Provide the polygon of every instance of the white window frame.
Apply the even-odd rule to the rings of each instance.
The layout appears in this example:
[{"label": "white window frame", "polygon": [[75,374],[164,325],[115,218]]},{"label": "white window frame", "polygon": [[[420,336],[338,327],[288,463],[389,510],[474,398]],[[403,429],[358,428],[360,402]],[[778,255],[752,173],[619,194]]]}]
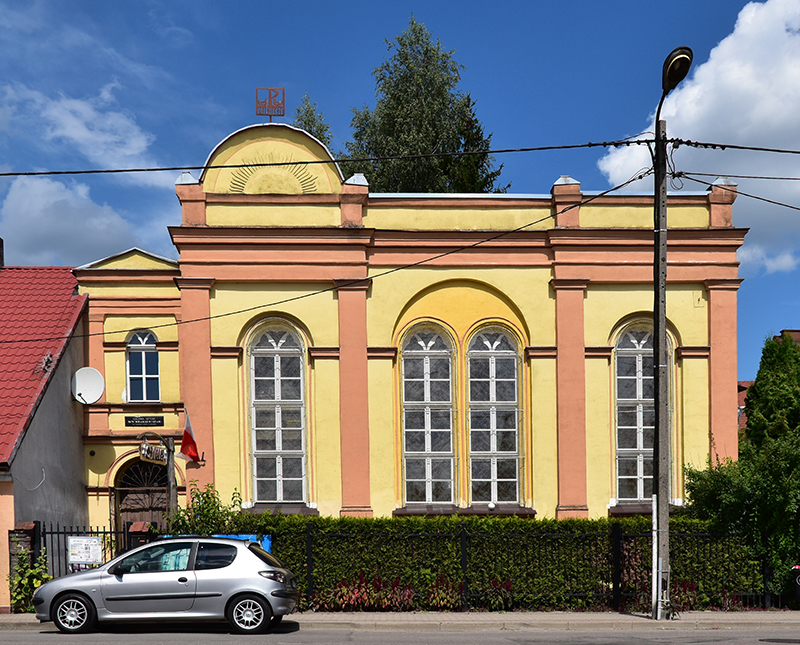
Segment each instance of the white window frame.
[{"label": "white window frame", "polygon": [[[425,326],[412,329],[405,337],[401,359],[402,412],[403,492],[405,504],[453,504],[455,497],[455,412],[453,380],[454,363],[451,339],[442,329]],[[448,359],[447,400],[431,400],[431,382],[442,382],[446,380],[431,378],[431,360]],[[432,444],[432,433],[449,431],[449,451],[434,451]],[[413,382],[422,383],[423,395],[421,401],[410,401],[406,395],[406,385]],[[425,482],[425,500],[409,500],[409,485],[413,482]],[[432,415],[435,411],[449,414],[449,429],[433,428]],[[409,378],[406,360],[422,360],[423,366],[422,377]],[[424,446],[422,450],[413,451],[407,449],[411,432],[424,434]],[[449,482],[450,497],[433,499],[436,482]],[[423,428],[406,428],[408,415],[421,412],[423,416]],[[415,462],[424,462],[424,476],[413,477],[411,465],[418,466]],[[434,471],[449,463],[449,477],[435,477]],[[424,341],[418,334],[434,334],[426,348],[421,345]],[[432,349],[435,338],[440,338],[445,348]]]},{"label": "white window frame", "polygon": [[[467,356],[467,384],[469,407],[467,415],[469,460],[470,503],[520,504],[521,468],[521,437],[520,424],[522,420],[520,405],[520,378],[521,368],[518,344],[515,337],[506,330],[496,328],[480,329],[469,342]],[[514,450],[499,450],[498,432],[508,432],[508,428],[498,428],[498,413],[513,413],[514,421]],[[498,378],[497,373],[498,360],[513,360],[514,372],[514,379]],[[499,499],[498,487],[499,482],[515,481],[515,492],[514,499]],[[490,499],[475,499],[473,484],[480,481],[490,481]],[[498,383],[513,381],[514,400],[498,400]],[[473,434],[489,432],[489,450],[473,450]],[[506,462],[511,460],[515,463],[514,479],[498,476],[498,462]],[[488,382],[488,400],[473,399],[473,382]],[[488,361],[488,377],[473,376],[473,366],[478,359]],[[485,334],[498,334],[505,338],[513,349],[498,350],[499,339],[494,342],[493,347],[485,346],[492,341]],[[489,428],[473,428],[473,413],[488,413]],[[488,479],[483,477],[479,479],[475,477],[475,468],[486,461],[490,462],[490,475]],[[479,342],[484,346],[477,346]]]},{"label": "white window frame", "polygon": [[[620,502],[651,502],[653,487],[653,438],[655,434],[655,391],[653,367],[654,363],[653,332],[652,326],[640,324],[627,327],[619,336],[615,345],[614,381],[615,385],[615,416],[614,420],[616,453],[615,466],[617,498]],[[622,430],[635,431],[636,447],[620,447],[624,442],[621,437]],[[635,396],[622,399],[620,383],[627,382],[635,382]],[[636,480],[636,497],[623,496],[622,482]],[[623,460],[629,462],[635,461],[635,474],[623,474],[621,464]],[[634,365],[634,374],[621,373],[622,360]],[[622,414],[635,415],[635,425],[631,423],[621,424]],[[631,334],[647,334],[637,341]],[[647,374],[647,363],[652,373]]]},{"label": "white window frame", "polygon": [[[295,503],[304,504],[308,502],[307,483],[305,354],[301,335],[293,329],[283,326],[274,325],[260,329],[249,348],[252,470],[253,486],[253,498],[256,503],[283,504]],[[300,476],[284,477],[284,460],[299,459],[301,466]],[[299,381],[299,399],[287,399],[283,397],[284,381]],[[257,359],[272,358],[272,376],[256,376]],[[259,448],[259,434],[261,430],[274,431],[274,449]],[[257,398],[257,381],[273,382],[273,398]],[[275,481],[275,498],[268,498],[259,496],[259,481]],[[286,358],[296,358],[299,365],[299,375],[283,376],[283,365]],[[299,431],[300,448],[284,448],[285,431]],[[301,499],[294,497],[288,498],[284,488],[287,483],[301,481]],[[284,413],[290,410],[299,410],[298,427],[284,427]],[[274,477],[259,476],[259,461],[266,463],[274,459],[275,467]],[[274,425],[259,427],[258,412],[273,412]],[[276,344],[272,336],[272,346],[260,346],[256,344],[264,337],[277,333],[283,334]],[[293,338],[294,345],[286,347],[287,338]]]},{"label": "white window frame", "polygon": [[[154,333],[148,330],[138,330],[129,338],[126,349],[126,398],[129,403],[156,403],[161,401],[160,382],[160,360],[157,347],[157,339]],[[131,359],[134,355],[139,357],[141,364],[141,374],[131,374]],[[142,398],[133,398],[132,381],[141,381],[142,389]],[[147,357],[150,353],[155,355],[155,373],[148,373]],[[148,398],[148,384],[155,382],[157,393],[155,398]]]}]

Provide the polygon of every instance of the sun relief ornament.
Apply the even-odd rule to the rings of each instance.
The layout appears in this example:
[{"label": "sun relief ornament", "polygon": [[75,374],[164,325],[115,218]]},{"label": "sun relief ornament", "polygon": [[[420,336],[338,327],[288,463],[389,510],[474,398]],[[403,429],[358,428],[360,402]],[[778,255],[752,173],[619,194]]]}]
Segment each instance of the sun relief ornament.
[{"label": "sun relief ornament", "polygon": [[318,192],[317,177],[312,171],[307,163],[298,163],[291,154],[261,153],[242,162],[242,167],[234,169],[231,174],[229,192],[236,194],[305,194]]}]

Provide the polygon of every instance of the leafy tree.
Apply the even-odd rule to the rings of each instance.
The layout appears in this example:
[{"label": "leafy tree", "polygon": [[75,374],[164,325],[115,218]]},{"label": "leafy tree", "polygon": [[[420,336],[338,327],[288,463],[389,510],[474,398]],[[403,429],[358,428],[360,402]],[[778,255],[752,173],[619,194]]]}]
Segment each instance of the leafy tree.
[{"label": "leafy tree", "polygon": [[787,333],[780,338],[766,340],[756,380],[748,390],[745,411],[747,418],[746,439],[759,448],[767,438],[779,439],[789,433],[797,434],[800,430],[800,347]]},{"label": "leafy tree", "polygon": [[305,93],[301,100],[300,104],[296,109],[293,124],[294,126],[304,130],[316,138],[327,147],[331,147],[332,137],[329,125],[325,121],[323,113],[318,111],[316,102],[312,103],[307,93]]},{"label": "leafy tree", "polygon": [[719,530],[742,533],[755,556],[763,560],[772,571],[773,590],[780,590],[788,581],[791,566],[800,562],[800,346],[786,335],[779,339],[767,339],[756,380],[748,390],[746,406],[747,427],[740,440],[738,461],[726,460],[714,465],[710,461],[706,470],[686,468],[686,485],[689,501],[686,511],[689,516],[713,521]]},{"label": "leafy tree", "polygon": [[[352,159],[381,158],[373,161],[353,162],[344,165],[348,172],[362,172],[366,174],[372,189],[377,192],[484,192],[508,189],[494,187],[503,166],[494,171],[494,158],[487,153],[491,146],[491,134],[486,136],[475,112],[475,103],[468,94],[464,95],[457,90],[462,67],[453,58],[454,51],[446,51],[438,40],[434,43],[430,32],[412,16],[408,28],[393,41],[386,41],[388,49],[394,53],[374,70],[377,100],[374,110],[353,108],[353,140],[346,143],[347,155]],[[452,157],[430,157],[426,154],[472,152],[477,154]]]}]

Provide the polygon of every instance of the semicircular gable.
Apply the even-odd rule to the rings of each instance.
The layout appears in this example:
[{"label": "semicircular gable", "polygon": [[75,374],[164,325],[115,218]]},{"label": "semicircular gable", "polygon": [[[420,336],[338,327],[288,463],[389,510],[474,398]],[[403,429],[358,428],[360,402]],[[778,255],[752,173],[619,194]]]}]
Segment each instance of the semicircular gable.
[{"label": "semicircular gable", "polygon": [[[295,195],[319,193],[341,193],[342,174],[327,148],[316,139],[304,131],[284,124],[264,124],[247,127],[234,133],[221,142],[209,156],[201,180],[205,193],[254,194],[284,194]],[[327,160],[331,163],[313,163]],[[216,166],[232,166],[222,168]]]},{"label": "semicircular gable", "polygon": [[529,333],[524,317],[519,309],[510,298],[491,285],[476,280],[460,279],[452,279],[430,285],[413,296],[404,307],[397,318],[394,331],[394,337],[414,321],[427,319],[442,321],[452,328],[461,340],[480,321],[507,321],[528,337]]}]

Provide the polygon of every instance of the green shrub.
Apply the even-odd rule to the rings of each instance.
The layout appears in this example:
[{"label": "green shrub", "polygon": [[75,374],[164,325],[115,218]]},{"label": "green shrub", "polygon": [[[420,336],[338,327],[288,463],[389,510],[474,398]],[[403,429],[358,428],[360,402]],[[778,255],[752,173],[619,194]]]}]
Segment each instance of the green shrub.
[{"label": "green shrub", "polygon": [[37,587],[52,579],[48,571],[46,554],[43,548],[39,556],[34,560],[32,552],[28,549],[18,546],[16,553],[16,563],[8,575],[12,609],[13,613],[29,613],[34,611],[32,604],[33,593]]}]

